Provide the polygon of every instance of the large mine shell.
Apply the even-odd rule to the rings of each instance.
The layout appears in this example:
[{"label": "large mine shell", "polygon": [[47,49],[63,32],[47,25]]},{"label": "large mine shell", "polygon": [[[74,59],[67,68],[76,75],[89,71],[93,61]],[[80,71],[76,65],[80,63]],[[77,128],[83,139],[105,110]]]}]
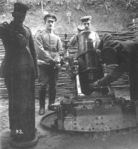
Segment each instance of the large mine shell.
[{"label": "large mine shell", "polygon": [[33,140],[35,137],[35,72],[33,60],[32,56],[28,48],[26,47],[22,47],[24,48],[19,48],[16,52],[12,62],[11,73],[11,86],[10,105],[10,116],[11,126],[12,126],[11,130],[14,130],[16,134],[15,137],[15,141],[24,141]]}]

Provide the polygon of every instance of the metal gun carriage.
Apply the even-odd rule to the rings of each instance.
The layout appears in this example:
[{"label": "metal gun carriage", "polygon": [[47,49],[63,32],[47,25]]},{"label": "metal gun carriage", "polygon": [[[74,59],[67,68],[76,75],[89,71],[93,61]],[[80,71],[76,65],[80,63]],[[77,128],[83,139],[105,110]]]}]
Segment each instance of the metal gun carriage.
[{"label": "metal gun carriage", "polygon": [[[73,97],[65,98],[61,101],[52,105],[54,112],[50,112],[43,117],[40,122],[43,127],[50,128],[55,127],[60,130],[70,131],[89,132],[100,132],[107,131],[124,129],[131,128],[136,128],[138,121],[138,104],[136,101],[133,106],[133,110],[127,111],[125,107],[128,101],[122,97],[121,98],[117,98],[113,89],[110,85],[101,87],[90,88],[89,84],[94,82],[103,77],[105,73],[101,64],[100,59],[94,47],[94,41],[93,37],[92,32],[88,31],[82,31],[78,36],[79,39],[77,55],[77,58],[67,58],[71,73],[73,77],[75,84],[75,93]],[[65,40],[66,45],[68,40]]]}]

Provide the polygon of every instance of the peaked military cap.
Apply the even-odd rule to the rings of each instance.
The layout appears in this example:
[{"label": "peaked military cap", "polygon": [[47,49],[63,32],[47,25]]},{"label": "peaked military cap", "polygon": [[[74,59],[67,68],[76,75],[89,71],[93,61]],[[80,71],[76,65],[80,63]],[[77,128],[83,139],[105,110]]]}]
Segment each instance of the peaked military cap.
[{"label": "peaked military cap", "polygon": [[91,20],[92,17],[90,16],[85,16],[80,19],[82,23],[83,22],[88,22],[86,21]]},{"label": "peaked military cap", "polygon": [[14,3],[14,12],[26,13],[29,9],[29,7],[25,4],[18,2],[16,3]]},{"label": "peaked military cap", "polygon": [[44,16],[44,20],[49,19],[53,21],[53,20],[56,21],[57,21],[57,17],[53,14],[49,13]]}]

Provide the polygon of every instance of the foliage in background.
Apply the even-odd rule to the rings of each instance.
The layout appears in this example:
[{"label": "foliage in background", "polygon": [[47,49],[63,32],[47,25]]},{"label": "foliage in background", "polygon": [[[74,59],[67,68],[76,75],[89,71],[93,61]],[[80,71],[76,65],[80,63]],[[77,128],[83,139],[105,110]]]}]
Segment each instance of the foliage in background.
[{"label": "foliage in background", "polygon": [[105,9],[111,11],[114,4],[118,6],[135,12],[138,8],[138,0],[1,0],[0,3],[0,10],[2,11],[9,10],[13,8],[13,3],[16,2],[21,2],[26,3],[29,7],[33,9],[33,8],[38,7],[42,9],[42,12],[44,9],[48,10],[52,10],[57,11],[61,8],[58,7],[64,7],[65,9],[72,8],[78,10],[82,10],[80,11],[86,12],[87,8],[95,8],[101,5],[105,6]]}]

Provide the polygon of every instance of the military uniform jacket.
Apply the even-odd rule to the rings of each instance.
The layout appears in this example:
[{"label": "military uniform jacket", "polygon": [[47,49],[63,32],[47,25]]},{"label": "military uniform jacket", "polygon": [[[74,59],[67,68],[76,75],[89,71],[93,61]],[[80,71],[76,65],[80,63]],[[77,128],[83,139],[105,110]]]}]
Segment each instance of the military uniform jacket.
[{"label": "military uniform jacket", "polygon": [[132,75],[138,72],[138,39],[136,38],[132,40],[123,41],[113,40],[111,34],[105,34],[102,38],[98,48],[101,50],[106,47],[109,47],[114,48],[117,53],[117,61],[114,63],[117,64],[113,70],[108,74],[106,76],[99,80],[99,84],[100,86],[109,85],[107,84],[111,83],[121,77],[121,75],[125,72],[129,72],[129,74],[133,74]]},{"label": "military uniform jacket", "polygon": [[58,55],[61,56],[59,55],[63,53],[62,43],[59,36],[55,35],[53,32],[51,33],[45,29],[41,31],[39,31],[37,32],[35,38],[35,46],[37,54],[37,56],[38,60],[42,60],[46,63],[50,63],[48,62],[53,59]]}]

